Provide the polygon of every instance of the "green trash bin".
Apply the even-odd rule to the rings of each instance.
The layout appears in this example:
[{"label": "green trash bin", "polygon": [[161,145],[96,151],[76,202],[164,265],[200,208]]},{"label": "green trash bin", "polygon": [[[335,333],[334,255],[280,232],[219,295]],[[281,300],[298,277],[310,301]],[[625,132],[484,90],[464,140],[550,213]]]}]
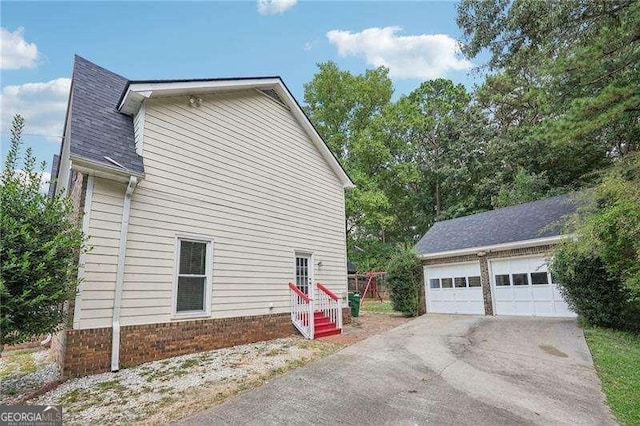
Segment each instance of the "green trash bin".
[{"label": "green trash bin", "polygon": [[349,304],[351,312],[351,316],[354,317],[358,317],[359,315],[361,297],[359,293],[354,293],[356,294],[349,294]]}]

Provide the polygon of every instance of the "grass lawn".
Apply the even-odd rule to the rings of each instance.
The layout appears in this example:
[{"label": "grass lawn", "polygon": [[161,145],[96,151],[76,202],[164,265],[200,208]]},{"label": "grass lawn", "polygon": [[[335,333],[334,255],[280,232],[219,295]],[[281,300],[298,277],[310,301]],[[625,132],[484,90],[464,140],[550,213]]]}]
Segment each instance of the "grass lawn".
[{"label": "grass lawn", "polygon": [[2,380],[13,377],[20,377],[36,371],[36,366],[32,356],[34,349],[20,349],[22,350],[7,351],[2,354],[2,359],[0,363],[0,380]]},{"label": "grass lawn", "polygon": [[396,312],[393,309],[390,301],[381,302],[377,300],[371,301],[364,301],[361,306],[361,310],[363,311],[375,313],[392,313]]},{"label": "grass lawn", "polygon": [[640,337],[632,334],[608,329],[585,327],[584,331],[586,339],[591,351],[596,370],[602,382],[609,406],[619,422],[624,425],[640,425]]}]

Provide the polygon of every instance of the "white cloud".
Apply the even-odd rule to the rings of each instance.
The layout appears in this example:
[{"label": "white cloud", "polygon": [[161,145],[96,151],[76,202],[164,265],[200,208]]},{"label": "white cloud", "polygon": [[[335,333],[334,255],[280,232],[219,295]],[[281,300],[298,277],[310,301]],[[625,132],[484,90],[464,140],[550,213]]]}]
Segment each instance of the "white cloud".
[{"label": "white cloud", "polygon": [[[40,175],[42,176],[41,187],[40,189],[43,194],[47,194],[48,193],[51,180],[51,173],[49,172],[44,172]],[[47,167],[51,167],[51,164],[47,163]]]},{"label": "white cloud", "polygon": [[287,10],[295,6],[298,0],[257,0],[257,6],[258,12],[262,15],[271,15],[282,14]]},{"label": "white cloud", "polygon": [[389,67],[391,78],[404,79],[432,79],[444,76],[450,70],[465,70],[472,67],[472,63],[462,57],[459,44],[456,40],[446,34],[426,34],[403,36],[396,34],[402,30],[399,26],[380,28],[369,28],[359,32],[336,30],[329,31],[326,35],[330,42],[337,47],[340,56],[357,56],[364,57],[368,65]]},{"label": "white cloud", "polygon": [[[44,194],[48,193],[49,186],[51,179],[51,173],[46,171],[41,173],[39,171],[38,174],[40,177],[40,192]],[[23,182],[28,183],[30,180],[25,171],[20,169],[16,169],[13,175],[20,178]],[[50,167],[50,163],[46,165]]]},{"label": "white cloud", "polygon": [[303,51],[310,51],[313,47],[313,43],[311,42],[306,42],[303,49],[305,50]]},{"label": "white cloud", "polygon": [[36,44],[26,42],[23,37],[23,28],[19,28],[13,33],[4,28],[0,28],[0,69],[12,69],[31,68],[35,67],[39,54]]},{"label": "white cloud", "polygon": [[60,78],[51,81],[8,86],[3,87],[0,96],[1,115],[0,119],[2,132],[6,132],[10,128],[14,114],[20,113],[25,119],[25,133],[42,135],[53,141],[59,142],[63,131],[64,119],[71,80],[67,78]]}]

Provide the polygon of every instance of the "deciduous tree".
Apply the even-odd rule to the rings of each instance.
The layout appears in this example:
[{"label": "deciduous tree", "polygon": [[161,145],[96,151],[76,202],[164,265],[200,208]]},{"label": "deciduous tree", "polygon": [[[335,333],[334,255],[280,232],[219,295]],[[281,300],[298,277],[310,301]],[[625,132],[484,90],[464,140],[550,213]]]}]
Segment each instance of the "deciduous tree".
[{"label": "deciduous tree", "polygon": [[24,119],[18,115],[14,117],[10,144],[0,185],[0,353],[3,345],[19,343],[35,336],[53,332],[65,321],[65,303],[74,296],[77,282],[77,259],[83,243],[82,230],[68,219],[72,209],[70,200],[64,196],[48,197],[42,193],[42,165],[40,171],[36,168],[36,161],[30,148],[26,149],[22,169],[18,169],[22,145],[21,136],[24,126]]}]

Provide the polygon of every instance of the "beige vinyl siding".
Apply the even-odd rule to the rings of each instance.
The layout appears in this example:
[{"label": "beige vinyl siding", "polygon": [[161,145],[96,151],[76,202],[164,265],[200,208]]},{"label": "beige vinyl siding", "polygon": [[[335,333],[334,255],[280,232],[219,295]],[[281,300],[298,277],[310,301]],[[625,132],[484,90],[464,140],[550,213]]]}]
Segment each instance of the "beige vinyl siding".
[{"label": "beige vinyl siding", "polygon": [[110,327],[111,322],[116,275],[119,240],[122,216],[122,208],[125,185],[117,182],[95,177],[92,196],[88,235],[90,236],[88,244],[91,249],[86,255],[85,264],[84,281],[82,285],[80,318],[78,320],[78,328]]},{"label": "beige vinyl siding", "polygon": [[[294,254],[295,250],[313,253],[315,281],[320,281],[338,293],[346,292],[346,264],[344,194],[341,182],[288,110],[257,90],[205,96],[201,107],[189,107],[188,96],[145,100],[144,143],[145,178],[141,180],[132,197],[125,269],[121,325],[129,325],[171,321],[174,278],[176,236],[199,236],[213,239],[213,272],[211,314],[214,318],[289,312],[288,282],[294,280]],[[112,254],[114,269],[117,256],[107,231],[96,227],[104,256]],[[100,271],[94,269],[95,279],[106,280],[111,271],[106,263]],[[114,215],[113,204],[100,205],[102,215]],[[91,302],[96,306],[102,304],[96,296]],[[122,185],[119,197],[121,207],[124,189]],[[109,289],[113,294],[114,270]]]}]

